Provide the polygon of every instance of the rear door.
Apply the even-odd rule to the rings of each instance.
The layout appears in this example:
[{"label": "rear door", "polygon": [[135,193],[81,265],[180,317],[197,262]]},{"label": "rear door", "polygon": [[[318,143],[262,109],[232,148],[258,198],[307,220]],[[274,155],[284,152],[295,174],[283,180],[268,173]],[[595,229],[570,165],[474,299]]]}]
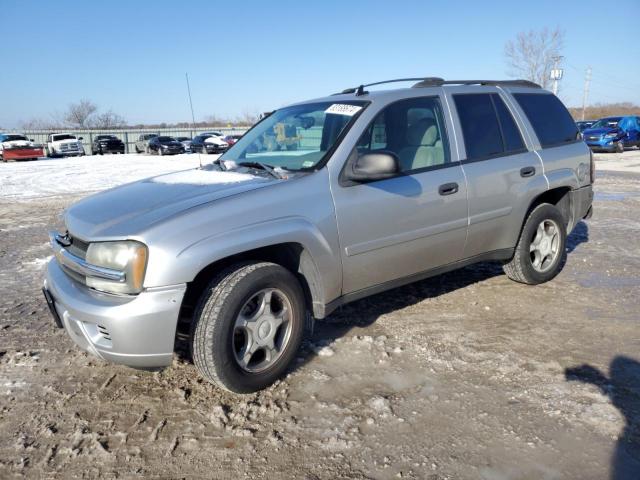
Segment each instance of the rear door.
[{"label": "rear door", "polygon": [[452,158],[441,96],[435,95],[399,100],[383,108],[367,127],[350,155],[345,168],[360,155],[378,151],[391,152],[399,158],[401,171],[396,177],[367,183],[351,183],[343,178],[333,191],[343,262],[343,294],[352,293],[398,280],[459,260],[462,256],[467,227],[467,204],[465,179],[459,163]]},{"label": "rear door", "polygon": [[482,87],[474,88],[465,87],[459,88],[454,87],[447,92],[456,113],[456,124],[463,137],[461,159],[462,168],[467,179],[469,203],[469,223],[467,240],[464,249],[464,258],[470,258],[488,254],[495,258],[504,258],[516,244],[525,212],[532,199],[547,188],[541,161],[538,155],[528,147],[522,127],[518,125],[505,99],[505,94],[498,89]]}]

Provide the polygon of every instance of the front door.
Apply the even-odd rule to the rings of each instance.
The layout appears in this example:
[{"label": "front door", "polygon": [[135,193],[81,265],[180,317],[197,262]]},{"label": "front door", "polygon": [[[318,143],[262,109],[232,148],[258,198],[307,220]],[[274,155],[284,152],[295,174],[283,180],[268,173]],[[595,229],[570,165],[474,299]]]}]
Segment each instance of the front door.
[{"label": "front door", "polygon": [[440,98],[433,96],[408,99],[393,103],[379,113],[362,135],[348,162],[352,162],[360,155],[377,151],[390,152],[398,156],[401,172],[393,178],[365,183],[351,183],[343,179],[333,192],[343,261],[343,294],[348,294],[420,273],[458,260],[462,257],[467,229],[467,194],[464,174],[458,162],[452,161]]}]

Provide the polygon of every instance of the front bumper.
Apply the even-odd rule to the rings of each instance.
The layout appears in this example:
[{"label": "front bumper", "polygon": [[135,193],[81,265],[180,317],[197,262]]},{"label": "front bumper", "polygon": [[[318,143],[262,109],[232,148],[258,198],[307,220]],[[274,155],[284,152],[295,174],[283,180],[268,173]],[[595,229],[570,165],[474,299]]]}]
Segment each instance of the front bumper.
[{"label": "front bumper", "polygon": [[124,154],[125,150],[125,146],[123,145],[119,145],[121,146],[115,145],[117,146],[99,146],[94,150],[98,153],[120,153]]},{"label": "front bumper", "polygon": [[204,147],[207,153],[221,153],[225,152],[228,148],[228,147],[216,145],[205,145]]},{"label": "front bumper", "polygon": [[101,359],[134,367],[161,367],[170,365],[172,360],[176,328],[181,304],[186,288],[184,284],[146,290],[135,296],[121,296],[105,294],[92,290],[70,278],[61,268],[54,257],[47,265],[46,278],[43,286],[49,294],[62,324],[70,337],[78,346]]},{"label": "front bumper", "polygon": [[615,144],[620,140],[615,138],[607,139],[602,138],[598,140],[584,140],[590,148],[595,151],[615,151]]}]

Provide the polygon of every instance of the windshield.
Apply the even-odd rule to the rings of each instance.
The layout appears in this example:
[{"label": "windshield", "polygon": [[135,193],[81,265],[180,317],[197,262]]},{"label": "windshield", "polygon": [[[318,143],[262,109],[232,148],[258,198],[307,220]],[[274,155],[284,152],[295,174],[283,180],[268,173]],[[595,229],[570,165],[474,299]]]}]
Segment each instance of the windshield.
[{"label": "windshield", "polygon": [[8,134],[10,135],[6,135],[0,140],[4,142],[23,140],[28,140],[26,136],[14,134]]},{"label": "windshield", "polygon": [[367,102],[350,101],[346,102],[326,102],[300,105],[288,107],[278,110],[263,120],[239,139],[220,159],[228,161],[264,163],[271,166],[294,170],[306,169],[315,167],[336,143],[341,133],[350,127],[357,115],[365,106]]},{"label": "windshield", "polygon": [[62,135],[55,135],[52,137],[52,141],[71,140],[76,140],[76,137],[72,135],[64,134],[60,134]]},{"label": "windshield", "polygon": [[596,122],[590,127],[591,129],[602,128],[613,128],[617,127],[619,121],[620,121],[621,117],[612,117],[608,118],[605,118],[601,119]]},{"label": "windshield", "polygon": [[118,139],[113,135],[100,135],[96,137],[96,140],[109,140]]},{"label": "windshield", "polygon": [[166,143],[175,142],[175,139],[171,137],[165,136],[160,136],[162,137],[157,137],[157,141],[161,143]]}]

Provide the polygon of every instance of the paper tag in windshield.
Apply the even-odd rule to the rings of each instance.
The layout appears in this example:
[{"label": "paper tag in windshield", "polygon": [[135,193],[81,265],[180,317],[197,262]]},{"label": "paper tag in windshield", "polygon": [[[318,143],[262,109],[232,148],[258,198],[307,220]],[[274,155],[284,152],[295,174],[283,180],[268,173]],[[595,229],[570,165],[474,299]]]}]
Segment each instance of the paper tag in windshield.
[{"label": "paper tag in windshield", "polygon": [[331,114],[336,114],[341,115],[352,116],[363,108],[360,106],[345,104],[332,104],[324,113]]}]

